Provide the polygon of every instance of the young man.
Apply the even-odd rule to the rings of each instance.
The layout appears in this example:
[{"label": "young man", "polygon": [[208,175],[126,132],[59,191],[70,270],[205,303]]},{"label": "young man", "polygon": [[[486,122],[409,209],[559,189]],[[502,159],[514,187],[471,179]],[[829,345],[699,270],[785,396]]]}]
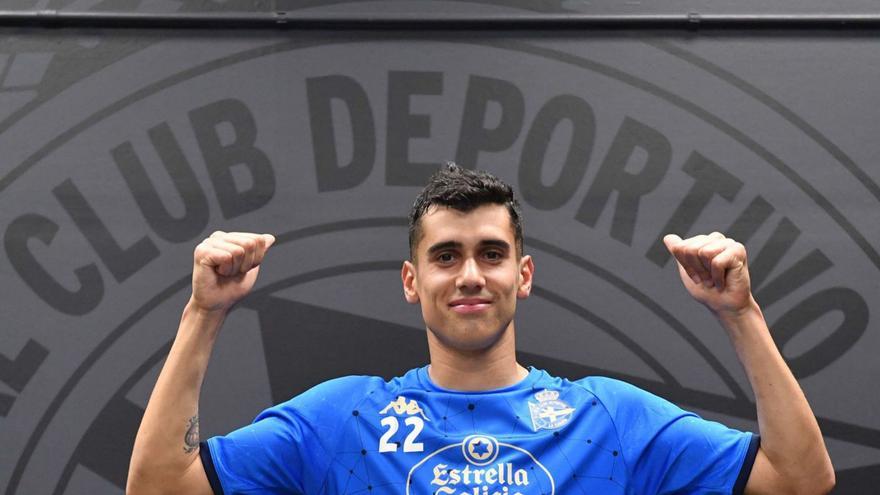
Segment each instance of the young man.
[{"label": "young man", "polygon": [[718,493],[779,494],[827,493],[834,484],[834,474],[819,428],[804,396],[776,348],[751,292],[744,246],[717,233],[685,239],[670,234],[664,241],[678,262],[681,279],[692,296],[712,311],[729,335],[755,392],[760,438],[704,420],[638,388],[609,378],[591,377],[569,382],[516,362],[514,318],[516,301],[530,296],[535,263],[523,253],[520,214],[510,187],[490,175],[451,166],[435,175],[413,205],[410,230],[411,259],[404,262],[401,274],[406,301],[420,304],[426,327],[431,364],[391,380],[362,376],[333,379],[260,414],[251,426],[198,443],[198,394],[214,340],[228,310],[251,290],[273,236],[216,232],[194,250],[193,290],[174,344],[151,397],[136,440],[129,475],[129,493],[451,494],[466,495]]}]

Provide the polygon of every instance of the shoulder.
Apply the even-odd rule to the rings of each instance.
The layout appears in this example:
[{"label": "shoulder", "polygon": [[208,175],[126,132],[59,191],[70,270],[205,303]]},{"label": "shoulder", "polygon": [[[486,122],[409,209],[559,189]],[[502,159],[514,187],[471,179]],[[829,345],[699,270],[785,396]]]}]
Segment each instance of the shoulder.
[{"label": "shoulder", "polygon": [[636,386],[622,380],[601,376],[590,376],[573,381],[574,384],[594,395],[599,399],[617,399],[638,400],[642,398],[646,395],[654,395]]},{"label": "shoulder", "polygon": [[313,387],[291,400],[294,401],[302,401],[306,400],[323,402],[351,398],[355,396],[366,394],[377,389],[384,389],[389,384],[382,378],[377,376],[351,375],[328,380]]},{"label": "shoulder", "polygon": [[685,413],[682,409],[669,401],[652,393],[627,382],[613,378],[598,376],[591,376],[573,382],[594,396],[609,412],[613,416],[618,416],[622,414],[661,414],[665,416],[679,416]]},{"label": "shoulder", "polygon": [[350,412],[359,402],[374,392],[386,390],[390,384],[380,377],[372,376],[353,375],[333,379],[320,383],[292,398],[263,411],[256,420],[269,416],[279,416],[288,418],[292,416],[315,421],[325,420],[332,416]]}]

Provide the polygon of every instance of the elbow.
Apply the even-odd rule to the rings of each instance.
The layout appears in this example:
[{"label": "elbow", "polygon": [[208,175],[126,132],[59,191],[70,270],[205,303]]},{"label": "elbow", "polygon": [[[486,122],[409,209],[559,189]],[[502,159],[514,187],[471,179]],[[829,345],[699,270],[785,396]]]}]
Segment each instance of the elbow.
[{"label": "elbow", "polygon": [[817,470],[819,474],[817,474],[817,484],[816,493],[824,495],[830,493],[836,485],[836,473],[826,450],[825,455],[824,464],[821,469]]},{"label": "elbow", "polygon": [[794,494],[827,495],[832,491],[836,484],[836,475],[829,461],[827,467],[817,470],[809,476],[802,476],[796,486],[791,486],[788,492]]},{"label": "elbow", "polygon": [[[173,464],[159,464],[146,462],[142,456],[133,455],[126,481],[126,495],[153,495],[199,493],[208,493],[203,487],[208,487],[208,480],[204,477],[204,485],[195,484],[191,473],[195,470]],[[204,472],[199,463],[198,470]]]},{"label": "elbow", "polygon": [[125,495],[149,495],[158,493],[155,488],[155,484],[151,483],[148,476],[144,476],[143,472],[130,467],[126,483]]},{"label": "elbow", "polygon": [[147,495],[151,492],[149,480],[149,468],[142,463],[143,456],[138,455],[136,450],[132,455],[130,462],[125,491],[126,495]]},{"label": "elbow", "polygon": [[[775,466],[765,464],[764,473],[770,475],[763,478],[766,483],[756,482],[747,493],[771,493],[783,495],[825,495],[831,492],[836,484],[836,475],[832,463],[826,454],[820,458],[805,462],[792,462],[787,465],[787,469],[781,469]],[[760,477],[755,481],[762,481]]]},{"label": "elbow", "polygon": [[138,482],[136,477],[130,473],[126,482],[125,495],[145,495],[148,493],[143,484]]},{"label": "elbow", "polygon": [[145,492],[143,487],[142,478],[139,474],[133,458],[130,465],[126,481],[125,494],[128,495],[143,495]]},{"label": "elbow", "polygon": [[125,495],[161,495],[171,493],[184,493],[184,492],[168,485],[167,479],[160,483],[150,479],[130,472],[126,484]]},{"label": "elbow", "polygon": [[835,472],[831,471],[830,474],[822,477],[817,476],[813,483],[808,486],[805,486],[792,492],[796,494],[804,494],[827,495],[832,491],[836,484]]},{"label": "elbow", "polygon": [[830,465],[820,483],[817,493],[824,495],[830,493],[836,485],[836,475],[832,467]]},{"label": "elbow", "polygon": [[[155,495],[167,493],[180,493],[167,491],[167,482],[170,478],[163,476],[157,472],[154,467],[141,465],[132,462],[129,467],[128,477],[127,475],[125,495]],[[164,480],[160,483],[158,480]]]}]

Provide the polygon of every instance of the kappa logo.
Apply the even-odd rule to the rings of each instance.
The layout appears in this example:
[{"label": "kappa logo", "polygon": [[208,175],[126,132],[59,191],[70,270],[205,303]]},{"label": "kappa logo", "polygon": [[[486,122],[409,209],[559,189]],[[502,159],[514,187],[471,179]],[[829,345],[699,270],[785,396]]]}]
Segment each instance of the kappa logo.
[{"label": "kappa logo", "polygon": [[416,400],[408,400],[403,396],[398,396],[398,398],[390,402],[385,408],[379,412],[383,415],[388,414],[389,410],[393,410],[395,414],[411,416],[418,414],[426,421],[430,421],[426,416],[423,410]]},{"label": "kappa logo", "polygon": [[571,417],[576,410],[563,401],[558,400],[559,392],[546,389],[535,394],[538,403],[528,402],[530,412],[534,431],[542,429],[557,429],[563,427],[570,421]]}]

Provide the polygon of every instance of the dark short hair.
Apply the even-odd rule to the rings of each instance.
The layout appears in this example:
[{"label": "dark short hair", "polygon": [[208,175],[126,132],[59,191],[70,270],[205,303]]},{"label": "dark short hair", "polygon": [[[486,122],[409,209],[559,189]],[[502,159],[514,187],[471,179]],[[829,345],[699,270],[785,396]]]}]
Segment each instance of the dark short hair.
[{"label": "dark short hair", "polygon": [[433,205],[447,207],[464,212],[469,212],[488,203],[502,205],[507,208],[514,233],[517,255],[521,257],[523,239],[521,213],[519,205],[513,194],[513,188],[496,177],[484,171],[475,171],[460,167],[453,162],[447,162],[446,166],[431,176],[428,183],[418,196],[412,206],[409,217],[409,236],[410,258],[414,259],[416,247],[421,238],[421,218]]}]

